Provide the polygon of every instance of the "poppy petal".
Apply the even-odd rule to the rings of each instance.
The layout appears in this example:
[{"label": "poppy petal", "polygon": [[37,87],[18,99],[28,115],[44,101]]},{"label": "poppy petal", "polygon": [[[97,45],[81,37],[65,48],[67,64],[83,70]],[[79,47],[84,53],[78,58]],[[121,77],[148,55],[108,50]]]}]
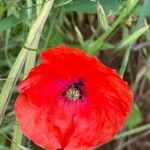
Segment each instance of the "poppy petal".
[{"label": "poppy petal", "polygon": [[30,139],[38,145],[46,149],[51,150],[61,149],[66,150],[89,150],[105,143],[111,140],[118,132],[122,127],[130,111],[133,97],[126,82],[122,79],[119,76],[114,70],[104,65],[95,58],[86,54],[81,50],[64,46],[59,46],[57,47],[51,48],[46,51],[41,53],[41,64],[33,68],[28,75],[19,85],[20,94],[16,100],[15,111],[17,118],[23,133]]}]

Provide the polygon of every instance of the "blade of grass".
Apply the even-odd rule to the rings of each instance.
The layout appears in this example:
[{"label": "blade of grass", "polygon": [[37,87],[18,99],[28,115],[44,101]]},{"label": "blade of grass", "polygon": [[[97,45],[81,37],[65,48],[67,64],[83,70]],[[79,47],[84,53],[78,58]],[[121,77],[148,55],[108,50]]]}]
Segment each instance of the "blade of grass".
[{"label": "blade of grass", "polygon": [[131,45],[129,44],[133,43],[142,35],[149,29],[149,26],[145,26],[145,27],[138,29],[136,30],[138,31],[133,32],[133,33],[122,40],[118,46],[117,49],[121,49],[125,47]]},{"label": "blade of grass", "polygon": [[[145,0],[142,8],[139,15],[139,19],[138,20],[134,31],[136,31],[140,29],[144,24],[144,20],[146,15],[146,11],[144,10],[149,9],[150,3],[150,1],[149,0]],[[131,49],[133,46],[135,42],[135,39],[129,46],[126,52],[124,57],[120,68],[119,73],[121,76],[122,77],[123,77],[128,64],[129,57],[130,55]],[[147,29],[149,29],[148,27]]]},{"label": "blade of grass", "polygon": [[[25,61],[28,51],[27,51],[23,48],[20,52],[8,76],[2,89],[0,96],[0,112],[1,116],[3,116],[4,113],[9,100],[13,90],[16,82],[17,80],[22,67],[23,67],[23,65]],[[1,117],[0,120],[0,124],[1,126],[2,119],[3,117]]]},{"label": "blade of grass", "polygon": [[[11,143],[11,150],[20,150],[19,146],[17,146],[22,144],[22,140],[23,136],[21,132],[20,128],[18,124],[15,124],[14,127],[14,131],[12,139],[12,141],[15,141]],[[31,21],[32,17],[32,2],[31,0],[28,0],[26,1],[27,7],[31,7],[31,8],[30,8],[26,10],[27,12],[27,18],[28,22],[31,22],[32,20]],[[28,54],[27,59],[25,65],[25,72],[24,70],[25,74],[24,72],[25,75],[28,70],[29,70],[28,67],[28,63],[29,57],[31,53],[31,51],[29,51]],[[33,60],[34,62],[34,59]]]},{"label": "blade of grass", "polygon": [[11,63],[9,59],[8,52],[8,43],[10,35],[11,29],[11,28],[6,31],[5,42],[4,50],[7,64],[8,64],[8,67],[11,68]]},{"label": "blade of grass", "polygon": [[[25,69],[24,74],[26,75],[33,66],[34,66],[36,58],[37,51],[30,51],[27,57],[27,59],[25,65]],[[36,38],[38,39],[36,40],[34,40],[31,47],[29,48],[32,49],[37,49],[37,48],[41,34],[40,31]],[[42,5],[38,5],[43,3],[43,0],[36,0],[36,6],[37,4],[36,10],[36,14],[39,15],[42,7]],[[28,0],[29,5],[28,3],[27,7],[31,7],[32,9],[32,0]],[[32,11],[30,11],[29,16],[29,18],[28,18],[30,22],[30,19],[31,14],[30,13],[32,13]]]},{"label": "blade of grass", "polygon": [[[5,38],[5,42],[4,49],[6,60],[7,63],[9,68],[11,68],[12,64],[9,58],[8,53],[8,48],[9,42],[8,44],[11,33],[11,28],[10,28],[8,29],[7,29]],[[7,16],[8,18],[11,14],[12,16],[13,10],[10,9],[10,11],[8,8],[7,12]]]},{"label": "blade of grass", "polygon": [[[29,52],[26,60],[24,73],[25,75],[26,77],[26,75],[29,71],[35,64],[36,57],[37,51],[35,50],[33,51],[31,51]],[[41,34],[41,32],[40,31],[36,38],[38,39],[36,41],[35,39],[30,47],[30,49],[37,49],[39,42]],[[36,0],[36,6],[37,4],[36,11],[37,16],[39,15],[42,7],[42,5],[39,5],[41,6],[38,5],[43,3],[43,0]],[[32,9],[32,4],[32,0],[28,0],[27,5],[28,8],[29,6],[31,10]],[[27,17],[29,22],[31,21],[31,18],[30,18],[32,15],[32,10],[29,12],[29,13]]]},{"label": "blade of grass", "polygon": [[[11,70],[3,87],[0,96],[0,100],[1,104],[0,107],[0,113],[3,117],[4,112],[5,114],[6,107],[9,101],[11,95],[13,91],[14,87],[19,75],[24,63],[26,58],[29,51],[27,48],[23,47],[20,52]],[[39,41],[39,33],[41,33],[46,20],[48,16],[49,12],[51,9],[52,5],[54,1],[55,0],[51,0],[51,1],[46,2],[39,16],[34,23],[33,26],[32,26],[25,44],[25,46],[30,48],[31,47],[33,42],[35,41]],[[0,121],[0,125],[2,120],[2,118]]]},{"label": "blade of grass", "polygon": [[144,22],[144,20],[147,14],[147,10],[149,10],[150,6],[150,0],[144,0],[144,3],[139,14],[139,16],[135,30],[136,30],[143,26]]},{"label": "blade of grass", "polygon": [[[131,135],[137,134],[146,130],[149,130],[150,128],[150,124],[146,124],[148,125],[144,125],[140,127],[130,130],[129,130],[118,135],[113,139],[118,139],[127,137]],[[141,10],[138,21],[136,25],[135,30],[136,31],[141,28],[144,24],[144,19],[146,15],[146,14],[145,10],[148,9],[149,9],[150,3],[150,1],[149,0],[145,0],[144,3],[144,4]],[[128,63],[131,50],[131,49],[133,46],[135,41],[133,41],[128,48],[123,59],[119,72],[119,73],[123,78]],[[144,68],[143,68],[142,72],[146,69]]]},{"label": "blade of grass", "polygon": [[123,77],[128,64],[130,54],[131,44],[127,49],[126,51],[122,62],[121,65],[119,72],[119,74],[122,78]]},{"label": "blade of grass", "polygon": [[[25,67],[24,74],[26,75],[31,68],[34,64],[36,57],[36,51],[30,51],[28,54],[27,59],[25,63]],[[27,20],[30,26],[30,22],[32,22],[32,0],[27,0],[26,2],[26,6],[30,9],[27,9]],[[33,49],[37,47],[38,43],[36,43],[40,41],[37,39],[38,40],[34,40],[31,47],[29,48]]]},{"label": "blade of grass", "polygon": [[[39,13],[40,15],[43,11],[43,15],[44,19],[42,23],[41,21],[40,32],[37,33],[35,40],[33,40],[32,45],[28,45],[31,46],[28,48],[33,49],[37,49],[41,34],[42,30],[43,27],[50,11],[53,3],[53,0],[49,5],[48,4],[49,3],[45,4],[43,7],[43,9],[41,13]],[[13,140],[14,142],[12,144],[12,150],[20,150],[19,146],[17,145],[21,145],[22,141],[22,134],[18,125],[16,124],[15,123],[15,128],[13,136]],[[36,51],[29,51],[28,54],[25,66],[25,71],[24,69],[25,76],[29,71],[33,66],[34,66],[36,57]],[[39,12],[41,10],[37,9],[35,9]],[[45,5],[47,5],[48,5],[48,6],[46,7]],[[47,15],[45,14],[46,12],[47,14]],[[49,8],[47,7],[49,6]],[[16,143],[18,144],[15,144]]]},{"label": "blade of grass", "polygon": [[126,5],[124,9],[123,9],[121,14],[120,15],[110,27],[107,31],[107,32],[104,33],[94,42],[93,43],[89,48],[88,53],[93,54],[91,55],[95,55],[97,52],[101,47],[104,43],[104,42],[110,35],[118,26],[119,25],[123,22],[126,17],[130,14],[138,3],[138,0],[134,0],[132,3],[132,5],[128,6],[128,9]]},{"label": "blade of grass", "polygon": [[19,150],[21,149],[17,146],[20,145],[21,145],[23,136],[19,126],[20,125],[16,124],[14,126],[14,132],[12,140],[13,142],[11,144],[11,150]]},{"label": "blade of grass", "polygon": [[75,28],[76,33],[78,38],[77,38],[79,42],[81,45],[82,47],[84,44],[84,39],[81,32],[80,32],[79,28],[75,25],[74,30]]},{"label": "blade of grass", "polygon": [[97,2],[97,9],[98,21],[99,27],[103,29],[101,30],[107,31],[109,28],[109,26],[107,22],[107,17],[104,10],[98,1]]}]

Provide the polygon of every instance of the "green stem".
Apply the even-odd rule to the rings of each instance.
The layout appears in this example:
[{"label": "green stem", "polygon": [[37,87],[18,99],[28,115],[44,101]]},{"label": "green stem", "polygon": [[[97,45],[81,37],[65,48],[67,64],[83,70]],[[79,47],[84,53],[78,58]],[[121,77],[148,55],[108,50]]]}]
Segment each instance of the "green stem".
[{"label": "green stem", "polygon": [[21,145],[23,136],[19,126],[20,125],[16,124],[14,126],[14,132],[12,140],[14,142],[10,143],[12,144],[11,147],[12,150],[20,150],[19,146],[17,145]]},{"label": "green stem", "polygon": [[116,139],[118,139],[127,137],[131,135],[138,134],[139,133],[150,129],[150,124],[145,124],[147,125],[144,125],[140,127],[138,127],[134,129],[127,131],[117,135],[114,139],[118,140]]}]

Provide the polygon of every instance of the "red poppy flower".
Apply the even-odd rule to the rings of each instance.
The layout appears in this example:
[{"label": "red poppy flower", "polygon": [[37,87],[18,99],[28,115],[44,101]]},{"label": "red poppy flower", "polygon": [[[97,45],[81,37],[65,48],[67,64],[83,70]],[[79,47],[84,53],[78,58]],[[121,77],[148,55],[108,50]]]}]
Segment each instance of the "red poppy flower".
[{"label": "red poppy flower", "polygon": [[86,54],[81,50],[64,46],[59,46],[57,47],[51,48],[46,51],[41,53],[41,64],[32,69],[26,79],[21,82],[19,86],[20,94],[17,99],[15,106],[15,112],[22,131],[28,138],[38,145],[49,150],[56,150],[60,149],[67,150],[90,150],[97,146],[105,143],[112,139],[115,134],[119,131],[123,124],[129,113],[132,102],[132,95],[128,88],[127,83],[120,78],[115,71],[101,63],[95,58]]}]

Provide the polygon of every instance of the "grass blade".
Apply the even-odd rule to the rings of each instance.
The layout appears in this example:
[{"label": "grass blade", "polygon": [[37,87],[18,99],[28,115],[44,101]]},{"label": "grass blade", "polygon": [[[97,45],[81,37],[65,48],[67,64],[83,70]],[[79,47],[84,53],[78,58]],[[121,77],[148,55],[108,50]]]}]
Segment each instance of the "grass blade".
[{"label": "grass blade", "polygon": [[[1,92],[0,97],[0,103],[1,101],[0,110],[0,115],[1,113],[2,117],[5,112],[6,107],[9,101],[10,97],[12,93],[16,82],[19,76],[21,70],[28,54],[29,52],[30,51],[26,48],[22,48],[12,68],[4,85]],[[27,40],[25,44],[25,46],[30,48],[33,42],[36,41],[38,42],[40,38],[39,35],[39,33],[41,33],[46,20],[48,16],[49,12],[51,9],[52,5],[54,1],[55,0],[51,0],[44,4],[42,11],[39,16],[36,20],[32,26],[28,36]],[[2,119],[1,117],[0,124],[1,124]],[[35,50],[37,48],[36,46]]]},{"label": "grass blade", "polygon": [[134,0],[136,1],[132,2],[132,5],[127,8],[128,7],[125,7],[120,15],[116,20],[110,27],[108,31],[104,33],[94,42],[93,43],[89,48],[88,53],[95,55],[97,52],[101,47],[104,43],[104,42],[109,36],[118,26],[119,25],[123,22],[126,17],[130,14],[138,3],[138,0]]},{"label": "grass blade", "polygon": [[[138,21],[135,28],[135,31],[137,31],[144,25],[144,21],[146,14],[146,13],[145,9],[149,9],[150,3],[150,1],[149,0],[145,0],[144,3],[144,4],[141,10]],[[127,50],[123,59],[119,72],[119,74],[123,77],[128,64],[128,62],[130,54],[131,49],[134,44],[135,40],[130,44],[130,45]],[[146,25],[144,28],[142,28],[141,32],[143,32],[142,34],[140,34],[140,32],[135,34],[139,34],[141,35],[150,28],[149,27],[149,26]]]},{"label": "grass blade", "polygon": [[[43,12],[43,15],[41,19],[43,20],[43,22],[39,20],[40,22],[39,27],[41,28],[39,28],[41,32],[38,32],[38,30],[36,36],[32,42],[32,45],[29,45],[29,48],[32,49],[37,49],[39,42],[42,30],[43,27],[50,11],[53,3],[53,0],[52,2],[48,4],[47,2],[43,7],[43,9],[41,13],[38,14],[42,14]],[[16,124],[15,123],[15,128],[13,136],[13,140],[14,142],[12,144],[12,150],[20,150],[20,147],[18,145],[22,146],[21,145],[22,139],[22,134],[18,125]],[[28,54],[25,66],[25,72],[24,70],[25,76],[29,71],[34,65],[35,63],[36,54],[36,51],[29,51]],[[33,23],[33,28],[36,22],[37,23],[39,23],[35,21],[34,25]],[[31,35],[30,32],[29,35]],[[27,42],[26,46],[28,44]],[[38,17],[37,20],[39,19]],[[47,12],[47,16],[46,14]],[[39,9],[38,10],[39,12]]]},{"label": "grass blade", "polygon": [[121,49],[125,47],[131,45],[129,44],[133,43],[142,35],[149,29],[149,26],[146,26],[134,32],[129,36],[122,40],[118,47],[117,48],[117,49]]}]

